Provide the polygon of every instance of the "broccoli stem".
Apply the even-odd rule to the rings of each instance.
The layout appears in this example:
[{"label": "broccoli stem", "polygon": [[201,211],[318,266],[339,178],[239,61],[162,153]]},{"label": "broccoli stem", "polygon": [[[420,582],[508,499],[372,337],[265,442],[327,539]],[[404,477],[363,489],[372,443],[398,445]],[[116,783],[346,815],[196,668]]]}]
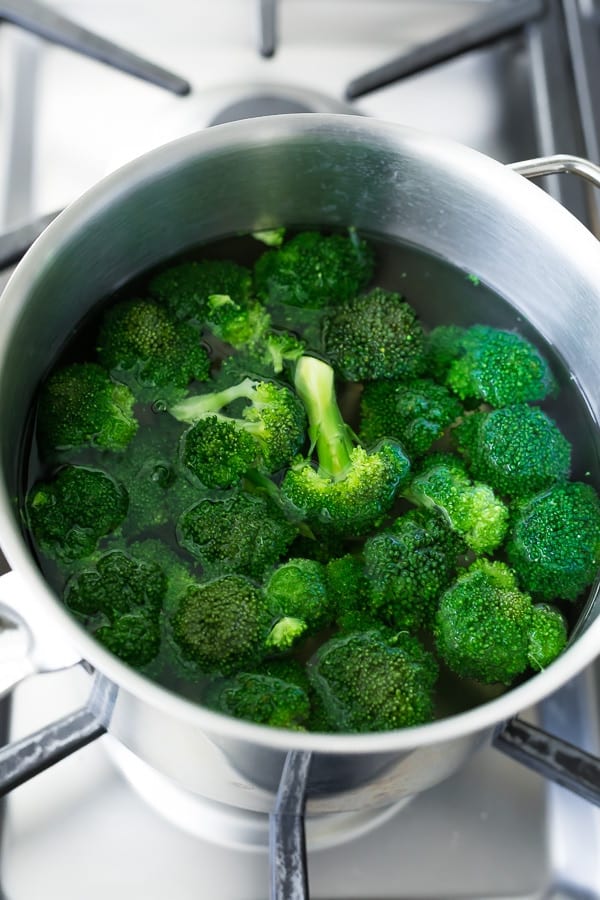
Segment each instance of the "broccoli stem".
[{"label": "broccoli stem", "polygon": [[236,400],[243,398],[253,400],[256,392],[255,383],[251,378],[247,378],[238,384],[217,392],[188,397],[172,406],[169,411],[175,418],[181,421],[192,423],[207,415],[216,414],[223,408]]},{"label": "broccoli stem", "polygon": [[348,428],[343,419],[336,401],[333,369],[322,360],[304,355],[299,360],[296,367],[294,382],[297,392],[304,404],[309,422],[309,434],[312,445],[316,448],[319,464],[319,474],[336,479],[344,477],[351,464],[351,454],[353,447]]}]

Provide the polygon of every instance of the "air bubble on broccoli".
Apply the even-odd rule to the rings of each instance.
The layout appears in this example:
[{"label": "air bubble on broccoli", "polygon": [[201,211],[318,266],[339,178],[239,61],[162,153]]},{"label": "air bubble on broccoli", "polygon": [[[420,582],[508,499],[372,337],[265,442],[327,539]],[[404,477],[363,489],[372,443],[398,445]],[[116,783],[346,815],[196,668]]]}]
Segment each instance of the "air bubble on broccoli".
[{"label": "air bubble on broccoli", "polygon": [[350,732],[373,732],[413,726],[431,721],[434,711],[433,692],[438,672],[434,658],[414,637],[404,634],[388,637],[377,630],[334,637],[321,646],[309,664],[308,670],[311,683],[315,692],[325,708],[327,719],[335,730]]},{"label": "air bubble on broccoli", "polygon": [[281,304],[312,309],[320,309],[349,299],[358,293],[368,282],[372,276],[374,263],[373,252],[370,246],[353,232],[346,236],[336,234],[327,236],[316,232],[303,232],[286,242],[280,249],[266,252],[257,261],[254,271],[254,281],[258,297],[268,304]]},{"label": "air bubble on broccoli", "polygon": [[560,483],[521,504],[514,516],[506,547],[508,559],[524,587],[538,598],[548,600],[575,600],[593,581],[600,566],[600,501],[592,486],[579,482]]},{"label": "air bubble on broccoli", "polygon": [[477,412],[470,415],[456,429],[454,433],[460,450],[465,456],[473,477],[488,484],[497,492],[514,497],[524,497],[537,493],[569,475],[572,448],[555,423],[540,408],[521,404],[486,412]]},{"label": "air bubble on broccoli", "polygon": [[411,458],[424,454],[431,446],[462,413],[462,407],[456,398],[451,395],[445,387],[427,379],[414,379],[405,383],[390,381],[376,381],[366,384],[361,397],[361,423],[359,437],[364,444],[370,445],[385,437],[398,439]]},{"label": "air bubble on broccoli", "polygon": [[274,620],[266,645],[278,650],[286,650],[292,647],[300,637],[316,633],[332,621],[332,613],[327,592],[324,566],[314,560],[302,559],[290,559],[276,569],[265,583],[265,596],[268,609]]},{"label": "air bubble on broccoli", "polygon": [[508,526],[508,509],[488,485],[471,482],[461,461],[453,456],[442,454],[435,454],[425,460],[421,469],[411,482],[405,496],[415,504],[441,512],[451,529],[457,532],[475,553],[490,553],[502,543]]},{"label": "air bubble on broccoli", "polygon": [[35,484],[27,496],[26,505],[27,523],[33,534],[37,544],[44,554],[66,565],[89,556],[93,553],[100,539],[119,527],[126,516],[128,505],[128,497],[125,488],[104,472],[96,469],[80,466],[63,466],[51,482]]},{"label": "air bubble on broccoli", "polygon": [[370,452],[353,445],[349,429],[343,420],[336,401],[332,368],[322,360],[310,357],[302,357],[297,364],[295,376],[296,389],[306,408],[309,422],[309,435],[317,453],[319,468],[315,469],[309,459],[298,459],[287,472],[282,483],[282,494],[296,511],[312,525],[326,531],[359,537],[380,521],[393,503],[400,487],[408,477],[410,464],[401,447],[392,441],[383,441]]},{"label": "air bubble on broccoli", "polygon": [[89,447],[114,451],[123,451],[134,436],[138,428],[138,423],[133,412],[134,396],[127,386],[113,381],[102,367],[94,363],[74,363],[54,371],[42,386],[37,411],[37,430],[40,443],[45,451],[63,451]]}]

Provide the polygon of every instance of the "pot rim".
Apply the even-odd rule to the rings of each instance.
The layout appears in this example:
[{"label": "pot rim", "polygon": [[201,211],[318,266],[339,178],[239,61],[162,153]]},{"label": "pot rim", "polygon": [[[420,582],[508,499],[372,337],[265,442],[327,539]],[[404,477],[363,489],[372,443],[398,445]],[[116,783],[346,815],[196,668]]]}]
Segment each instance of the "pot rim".
[{"label": "pot rim", "polygon": [[[163,711],[184,720],[209,733],[282,750],[299,750],[348,755],[400,751],[443,742],[495,727],[554,692],[588,665],[600,653],[600,616],[549,667],[499,697],[467,711],[420,726],[392,731],[361,734],[330,734],[293,732],[245,722],[211,711],[176,694],[125,665],[96,642],[69,613],[45,581],[22,534],[4,479],[0,480],[0,531],[2,547],[12,568],[20,574],[36,599],[55,615],[68,640],[87,661],[123,689]],[[272,140],[335,132],[338,137],[345,132],[355,140],[377,141],[394,144],[399,137],[424,155],[424,160],[453,157],[453,162],[483,186],[494,178],[495,190],[520,197],[522,206],[538,211],[546,229],[558,222],[564,244],[588,247],[600,257],[600,248],[582,224],[543,192],[495,160],[455,142],[413,129],[371,119],[344,115],[303,113],[223,124],[173,141],[129,162],[94,185],[53,221],[18,265],[3,294],[0,309],[3,327],[0,331],[0,378],[11,331],[38,267],[47,257],[55,254],[56,242],[63,244],[123,193],[124,184],[131,190],[148,179],[157,177],[162,167],[170,167],[198,153],[204,155],[228,149],[230,135],[241,134],[247,143],[266,144]]]}]

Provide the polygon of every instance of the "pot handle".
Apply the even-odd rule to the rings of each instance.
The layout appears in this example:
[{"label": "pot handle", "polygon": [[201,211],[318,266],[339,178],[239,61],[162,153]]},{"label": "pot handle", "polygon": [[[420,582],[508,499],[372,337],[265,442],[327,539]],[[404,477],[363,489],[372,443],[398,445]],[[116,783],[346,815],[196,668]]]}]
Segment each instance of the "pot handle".
[{"label": "pot handle", "polygon": [[596,187],[600,188],[600,166],[584,158],[565,154],[558,154],[509,164],[507,168],[529,179],[555,174],[575,174],[585,179]]}]

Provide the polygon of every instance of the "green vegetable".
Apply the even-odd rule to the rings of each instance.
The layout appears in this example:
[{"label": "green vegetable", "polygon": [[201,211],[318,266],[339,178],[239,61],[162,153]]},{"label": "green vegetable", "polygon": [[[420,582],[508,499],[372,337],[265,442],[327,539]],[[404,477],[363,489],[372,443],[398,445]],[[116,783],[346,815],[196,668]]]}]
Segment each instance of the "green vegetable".
[{"label": "green vegetable", "polygon": [[463,677],[475,679],[485,683],[501,682],[508,684],[531,664],[540,669],[540,655],[546,665],[550,662],[551,653],[559,653],[563,646],[557,641],[543,636],[538,616],[534,619],[534,609],[529,595],[519,590],[515,575],[505,564],[481,559],[476,561],[442,596],[436,618],[435,635],[438,652],[452,670]]},{"label": "green vegetable", "polygon": [[306,692],[297,685],[276,677],[250,672],[243,672],[226,681],[219,682],[210,688],[205,698],[206,704],[216,711],[259,724],[295,730],[303,730],[309,716],[310,708],[309,699]]},{"label": "green vegetable", "polygon": [[366,384],[361,399],[361,418],[360,439],[365,445],[370,445],[385,437],[397,438],[411,458],[424,454],[462,412],[461,404],[442,386],[428,379],[414,379],[405,383],[390,381],[376,381]]},{"label": "green vegetable", "polygon": [[370,452],[353,446],[348,427],[343,420],[336,401],[332,368],[323,361],[310,357],[302,357],[296,366],[295,381],[296,389],[306,408],[309,422],[309,436],[316,449],[319,465],[318,469],[313,468],[310,460],[301,458],[295,461],[284,477],[281,490],[283,495],[300,516],[327,532],[351,535],[362,535],[381,520],[394,501],[400,487],[408,476],[410,463],[400,446],[391,441],[384,441]]},{"label": "green vegetable", "polygon": [[434,328],[426,335],[425,344],[426,373],[435,381],[439,383],[445,382],[450,367],[455,360],[462,355],[463,351],[462,343],[467,329],[454,325],[442,325]]},{"label": "green vegetable", "polygon": [[314,232],[303,232],[286,242],[280,249],[266,252],[257,261],[254,271],[254,281],[258,297],[268,304],[285,304],[298,307],[317,309],[336,304],[351,298],[367,284],[373,273],[373,250],[353,232],[348,237],[336,234],[327,236]]},{"label": "green vegetable", "polygon": [[251,272],[246,268],[228,260],[204,260],[183,263],[166,269],[154,277],[149,284],[149,293],[164,305],[176,319],[194,322],[202,327],[211,317],[210,297],[220,295],[229,297],[231,306],[237,306],[239,310],[246,307],[251,298],[252,282]]},{"label": "green vegetable", "polygon": [[89,446],[114,451],[121,451],[127,446],[137,431],[138,423],[133,412],[134,397],[128,387],[113,381],[100,365],[89,363],[75,363],[54,371],[42,387],[38,404],[37,421],[38,438],[45,452],[71,450]]},{"label": "green vegetable", "polygon": [[338,619],[347,613],[355,611],[361,607],[368,592],[368,585],[363,562],[357,557],[351,554],[347,554],[341,557],[329,559],[325,568],[325,577],[328,596],[331,604],[336,613]]},{"label": "green vegetable", "polygon": [[274,571],[265,584],[265,593],[268,610],[275,619],[267,641],[267,646],[280,650],[288,649],[295,644],[299,637],[317,632],[332,621],[331,607],[328,597],[323,565],[313,560],[303,559],[290,559]]},{"label": "green vegetable", "polygon": [[458,535],[449,528],[440,513],[424,510],[413,510],[398,518],[389,529],[367,539],[364,548],[365,567],[370,601],[369,608],[373,613],[397,627],[413,631],[424,626],[431,627],[436,610],[438,599],[456,575],[459,555],[464,546]]},{"label": "green vegetable", "polygon": [[405,494],[410,501],[423,507],[440,511],[450,527],[459,534],[470,548],[477,553],[490,553],[503,542],[508,523],[508,509],[494,494],[491,488],[484,484],[471,482],[460,460],[449,455],[438,454],[425,459],[421,469],[411,482]]},{"label": "green vegetable", "polygon": [[267,570],[276,564],[293,540],[297,530],[276,506],[261,496],[235,492],[224,495],[204,498],[182,515],[178,525],[178,541],[209,573],[238,572],[261,580]]},{"label": "green vegetable", "polygon": [[555,608],[546,604],[534,605],[533,610],[529,635],[528,659],[531,667],[537,671],[543,670],[562,652],[567,642],[567,626],[564,616]]},{"label": "green vegetable", "polygon": [[409,380],[420,374],[425,364],[424,351],[424,334],[415,311],[399,294],[375,288],[370,293],[354,297],[333,311],[325,320],[323,338],[326,355],[338,373],[346,380],[355,381],[382,379]]},{"label": "green vegetable", "polygon": [[370,732],[414,726],[429,721],[433,716],[433,690],[437,677],[437,666],[432,655],[426,651],[416,638],[403,634],[387,638],[377,630],[332,638],[322,645],[309,665],[309,676],[313,689],[322,703],[333,730],[352,732]]},{"label": "green vegetable", "polygon": [[600,565],[600,501],[594,489],[588,484],[563,482],[523,503],[516,514],[509,535],[506,548],[508,559],[525,588],[541,599],[554,600],[575,600],[594,579]]},{"label": "green vegetable", "polygon": [[203,381],[208,377],[210,362],[206,351],[200,342],[196,330],[186,323],[177,321],[161,306],[154,301],[133,299],[120,302],[108,310],[104,317],[98,340],[98,356],[102,365],[118,380],[126,381],[138,399],[145,401],[157,401],[170,402],[182,395],[190,382],[194,380]]},{"label": "green vegetable", "polygon": [[119,657],[126,663],[134,668],[142,668],[150,664],[157,656],[160,650],[161,640],[160,628],[158,622],[146,611],[137,611],[122,615],[110,624],[102,626],[94,633],[94,637],[110,651]]},{"label": "green vegetable", "polygon": [[124,487],[102,471],[86,467],[63,466],[51,482],[35,484],[26,498],[26,510],[27,522],[40,549],[48,556],[67,566],[74,561],[90,556],[101,538],[118,528],[126,516],[128,504],[128,497]]},{"label": "green vegetable", "polygon": [[488,484],[497,492],[515,497],[525,497],[536,493],[567,477],[569,473],[571,457],[571,446],[556,425],[540,408],[519,404],[487,412],[477,412],[469,416],[454,432],[460,450],[466,457],[471,473],[475,478]]}]

